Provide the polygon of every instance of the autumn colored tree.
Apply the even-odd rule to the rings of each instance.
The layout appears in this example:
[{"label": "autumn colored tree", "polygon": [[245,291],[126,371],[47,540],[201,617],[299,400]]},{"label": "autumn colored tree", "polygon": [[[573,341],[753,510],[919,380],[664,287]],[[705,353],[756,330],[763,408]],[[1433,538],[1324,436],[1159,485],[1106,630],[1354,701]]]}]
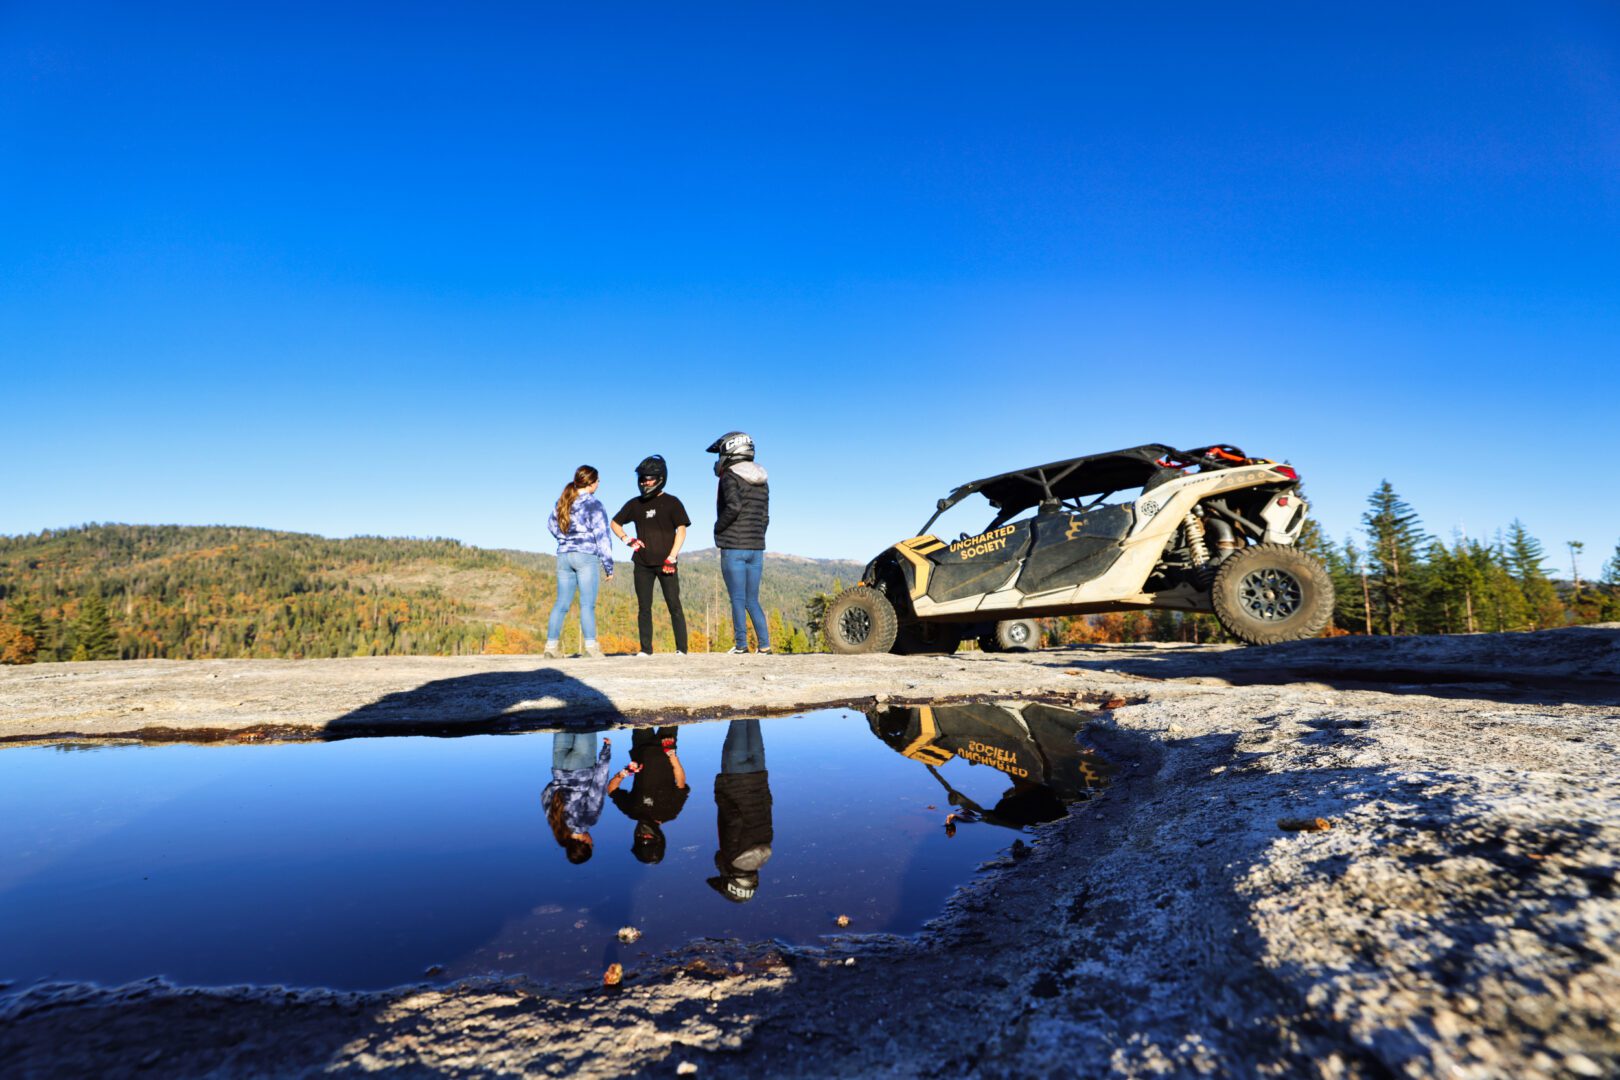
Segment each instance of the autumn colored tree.
[{"label": "autumn colored tree", "polygon": [[0,622],[0,664],[27,664],[35,662],[37,651],[37,641],[12,622]]}]

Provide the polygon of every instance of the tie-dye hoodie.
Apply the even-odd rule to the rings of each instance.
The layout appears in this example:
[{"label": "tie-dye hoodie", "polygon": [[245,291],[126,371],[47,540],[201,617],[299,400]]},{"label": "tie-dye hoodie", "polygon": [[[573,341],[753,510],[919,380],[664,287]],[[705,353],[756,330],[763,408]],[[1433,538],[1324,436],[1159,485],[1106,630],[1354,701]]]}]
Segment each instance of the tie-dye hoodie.
[{"label": "tie-dye hoodie", "polygon": [[594,495],[579,495],[572,504],[568,534],[559,531],[557,514],[554,507],[548,519],[549,532],[558,540],[558,555],[573,552],[581,552],[598,555],[602,562],[604,573],[612,575],[614,568],[609,521],[604,509]]},{"label": "tie-dye hoodie", "polygon": [[611,747],[605,743],[600,748],[596,763],[592,768],[571,770],[552,768],[553,779],[542,791],[541,806],[549,806],[554,793],[561,792],[564,801],[562,817],[569,832],[584,833],[599,820],[604,804],[609,776]]}]

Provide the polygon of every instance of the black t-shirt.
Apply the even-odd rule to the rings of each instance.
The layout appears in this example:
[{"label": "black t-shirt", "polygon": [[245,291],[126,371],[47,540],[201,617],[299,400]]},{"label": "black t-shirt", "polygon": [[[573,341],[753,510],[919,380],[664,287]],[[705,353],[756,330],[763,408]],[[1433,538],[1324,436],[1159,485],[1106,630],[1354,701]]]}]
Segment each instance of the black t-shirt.
[{"label": "black t-shirt", "polygon": [[672,821],[679,815],[690,793],[689,788],[676,787],[673,765],[659,746],[633,749],[631,758],[642,765],[642,770],[635,775],[628,791],[623,785],[609,795],[617,808],[632,820],[665,823]]},{"label": "black t-shirt", "polygon": [[642,565],[655,568],[661,567],[673,548],[676,528],[683,526],[691,526],[691,522],[680,500],[664,491],[650,500],[644,500],[638,496],[628,501],[611,520],[622,526],[635,522],[635,535],[646,545],[633,555],[633,561]]}]

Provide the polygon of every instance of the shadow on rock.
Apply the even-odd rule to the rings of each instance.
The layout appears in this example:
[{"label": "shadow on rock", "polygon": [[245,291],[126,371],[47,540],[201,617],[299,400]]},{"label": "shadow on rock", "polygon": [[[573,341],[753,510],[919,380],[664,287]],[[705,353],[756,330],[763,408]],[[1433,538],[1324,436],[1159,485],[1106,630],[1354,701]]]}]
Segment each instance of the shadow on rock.
[{"label": "shadow on rock", "polygon": [[321,736],[328,740],[377,735],[468,735],[530,730],[605,730],[628,722],[606,694],[552,666],[523,671],[482,672],[432,681],[410,690],[394,692],[326,723]]}]

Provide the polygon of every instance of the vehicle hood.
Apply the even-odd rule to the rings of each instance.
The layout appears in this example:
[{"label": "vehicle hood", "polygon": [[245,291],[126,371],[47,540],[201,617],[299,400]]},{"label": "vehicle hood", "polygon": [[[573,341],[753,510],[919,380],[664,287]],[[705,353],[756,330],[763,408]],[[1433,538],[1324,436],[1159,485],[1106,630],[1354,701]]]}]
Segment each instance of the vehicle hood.
[{"label": "vehicle hood", "polygon": [[768,475],[765,469],[754,462],[744,461],[731,466],[730,471],[746,482],[755,486],[767,484]]}]

